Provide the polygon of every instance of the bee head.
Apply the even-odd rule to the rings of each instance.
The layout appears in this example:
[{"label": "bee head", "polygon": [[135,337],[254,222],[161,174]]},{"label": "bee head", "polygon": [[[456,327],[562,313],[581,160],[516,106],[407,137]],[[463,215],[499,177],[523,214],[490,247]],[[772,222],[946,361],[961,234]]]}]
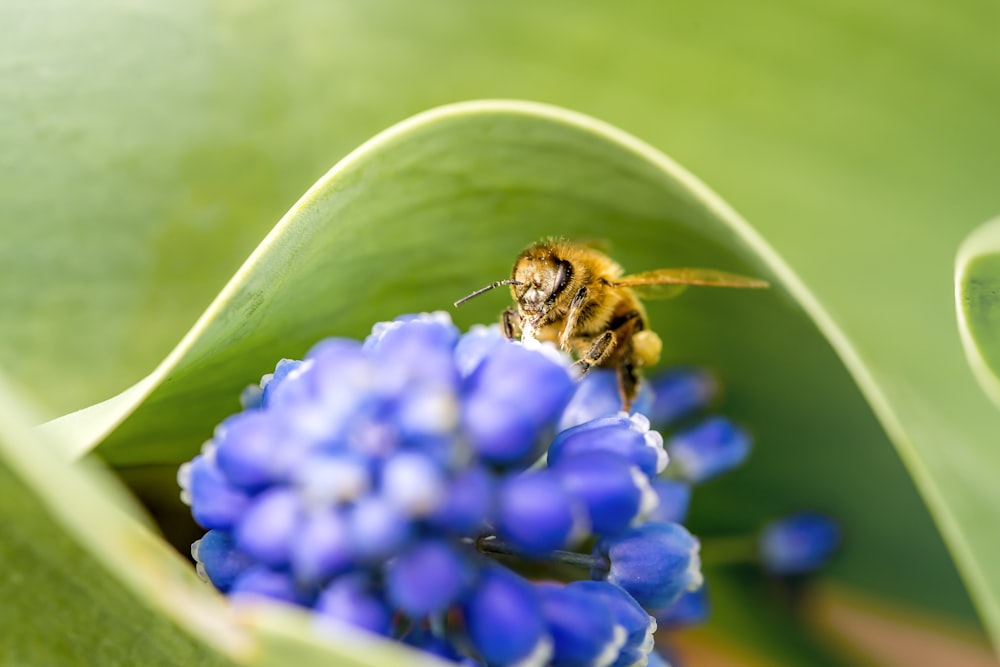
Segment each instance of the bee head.
[{"label": "bee head", "polygon": [[557,259],[550,255],[542,256],[526,255],[515,266],[512,277],[512,291],[515,299],[524,312],[540,314],[550,309],[558,296],[563,292],[572,274],[572,267],[569,262]]}]

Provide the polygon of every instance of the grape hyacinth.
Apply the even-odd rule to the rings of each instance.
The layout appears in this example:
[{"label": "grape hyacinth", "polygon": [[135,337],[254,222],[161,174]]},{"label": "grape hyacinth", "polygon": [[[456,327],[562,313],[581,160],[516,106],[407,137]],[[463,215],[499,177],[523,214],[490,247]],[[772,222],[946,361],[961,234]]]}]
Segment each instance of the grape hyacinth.
[{"label": "grape hyacinth", "polygon": [[314,346],[302,360],[281,360],[273,373],[242,394],[243,411],[223,421],[197,457],[182,466],[177,477],[196,521],[209,532],[191,547],[200,575],[232,598],[264,597],[313,609],[318,630],[342,622],[465,665],[645,665],[651,658],[656,617],[702,587],[698,540],[683,526],[692,484],[718,474],[742,461],[750,442],[745,432],[718,416],[672,440],[687,462],[678,478],[658,479],[667,467],[669,447],[640,410],[648,411],[658,423],[672,423],[702,409],[714,396],[714,380],[699,371],[680,371],[643,385],[631,415],[621,412],[613,372],[595,371],[578,382],[568,357],[546,343],[507,341],[496,327],[477,326],[462,336],[445,312],[407,316],[377,324],[365,342],[330,338]]}]

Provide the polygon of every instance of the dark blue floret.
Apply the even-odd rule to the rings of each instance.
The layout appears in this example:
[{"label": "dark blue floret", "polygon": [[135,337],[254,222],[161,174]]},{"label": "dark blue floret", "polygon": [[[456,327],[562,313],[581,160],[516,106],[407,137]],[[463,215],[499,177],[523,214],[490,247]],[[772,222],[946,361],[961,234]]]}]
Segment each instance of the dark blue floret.
[{"label": "dark blue floret", "polygon": [[662,628],[672,628],[700,624],[708,619],[710,609],[708,601],[707,586],[703,586],[695,591],[686,592],[672,604],[660,609],[656,609],[652,613]]},{"label": "dark blue floret", "polygon": [[648,479],[624,457],[608,451],[593,450],[562,458],[551,469],[570,496],[586,508],[593,532],[597,534],[606,535],[622,532],[655,506],[656,498],[650,488]]},{"label": "dark blue floret", "polygon": [[729,420],[722,417],[714,417],[693,428],[680,433],[669,439],[667,446],[675,465],[680,468],[686,479],[694,483],[699,483],[717,476],[742,464],[750,453],[750,439],[748,434]]},{"label": "dark blue floret", "polygon": [[441,502],[429,518],[432,524],[450,534],[477,537],[488,529],[487,523],[495,514],[497,481],[494,476],[483,467],[478,465],[459,472],[449,481]]},{"label": "dark blue floret", "polygon": [[277,364],[273,374],[264,378],[261,383],[262,394],[260,400],[260,407],[265,408],[269,407],[274,394],[284,382],[288,375],[294,371],[300,368],[303,362],[298,360],[282,359]]},{"label": "dark blue floret", "polygon": [[277,487],[261,494],[238,523],[235,530],[236,542],[240,550],[271,567],[284,567],[290,564],[293,541],[302,525],[303,513],[299,497],[293,490]]},{"label": "dark blue floret", "polygon": [[[622,411],[622,401],[619,388],[617,371],[609,369],[596,369],[591,371],[579,381],[570,402],[563,412],[558,424],[559,431],[600,418],[616,416]],[[643,381],[639,386],[638,394],[631,404],[632,412],[646,414],[653,403],[654,397],[649,383]]]},{"label": "dark blue floret", "polygon": [[552,667],[606,667],[614,662],[626,640],[627,631],[616,622],[615,617],[608,606],[600,603],[600,599],[585,590],[560,585],[543,583],[536,586],[548,630],[553,640],[553,655],[551,663]]},{"label": "dark blue floret", "polygon": [[826,563],[840,544],[840,527],[826,516],[812,512],[803,512],[774,521],[765,526],[760,535],[758,544],[761,563],[764,569],[774,574],[787,575],[808,573],[817,569]]},{"label": "dark blue floret", "polygon": [[408,517],[391,503],[378,496],[368,496],[359,500],[348,511],[348,529],[352,545],[360,560],[375,561],[390,557],[408,544],[414,533],[414,527]]},{"label": "dark blue floret", "polygon": [[510,476],[502,482],[499,492],[497,516],[497,527],[499,535],[512,544],[522,553],[533,556],[541,556],[567,545],[574,536],[579,514],[571,497],[562,486],[556,475],[544,470]]},{"label": "dark blue floret", "polygon": [[718,387],[716,379],[710,372],[695,368],[678,368],[652,377],[649,383],[654,399],[646,415],[655,426],[666,426],[708,406],[717,397]]},{"label": "dark blue floret", "polygon": [[649,421],[637,414],[630,417],[624,415],[598,419],[573,427],[558,434],[550,446],[548,452],[548,462],[550,466],[558,466],[561,460],[575,456],[585,452],[598,451],[610,452],[622,456],[636,466],[649,478],[655,478],[667,465],[668,456],[662,445],[662,438],[658,432],[649,430]]},{"label": "dark blue floret", "polygon": [[251,499],[248,495],[229,481],[215,463],[214,455],[199,455],[186,467],[181,469],[178,477],[187,477],[182,482],[192,509],[192,513],[198,524],[207,529],[229,529],[241,519],[251,505]]},{"label": "dark blue floret", "polygon": [[[229,419],[216,431],[215,440],[217,445],[216,456],[219,467],[233,483],[252,493],[284,480],[297,462],[292,455],[302,452],[301,448],[291,442],[293,436],[285,426],[283,421],[274,417],[273,413],[261,410],[242,413]],[[275,451],[274,442],[289,443],[280,451]]]},{"label": "dark blue floret", "polygon": [[533,585],[516,574],[500,566],[490,566],[482,573],[479,583],[461,607],[468,637],[477,654],[483,658],[487,664],[502,667],[518,664],[545,664],[552,651],[552,641],[549,636],[540,600]]},{"label": "dark blue floret", "polygon": [[446,472],[435,459],[419,451],[406,450],[395,453],[386,459],[381,468],[380,494],[387,502],[404,515],[411,517],[423,517],[432,514],[442,502],[448,482]]},{"label": "dark blue floret", "polygon": [[595,569],[592,573],[592,578],[605,580],[621,587],[633,596],[640,605],[648,609],[665,607],[679,598],[684,592],[697,589],[703,583],[700,571],[699,543],[682,525],[671,523],[646,523],[630,530],[621,536],[609,537],[600,540],[595,547],[595,553],[605,557],[609,563],[609,570]]},{"label": "dark blue floret", "polygon": [[346,623],[367,631],[382,635],[389,635],[392,629],[392,611],[388,605],[374,589],[369,579],[361,574],[353,574],[334,579],[319,595],[315,605],[315,610],[319,616],[319,620],[330,619],[342,623]]},{"label": "dark blue floret", "polygon": [[567,588],[583,591],[593,599],[598,600],[611,611],[617,625],[623,628],[626,634],[625,642],[616,661],[612,663],[612,667],[626,667],[642,662],[652,650],[654,643],[654,634],[657,629],[657,621],[638,604],[630,594],[618,586],[602,581],[578,581],[568,584]]},{"label": "dark blue floret", "polygon": [[256,598],[261,597],[293,604],[307,604],[311,602],[287,571],[271,569],[262,565],[256,565],[242,572],[233,582],[228,594],[235,598]]},{"label": "dark blue floret", "polygon": [[292,537],[291,550],[291,567],[296,579],[306,585],[316,585],[350,569],[358,555],[352,541],[344,511],[338,508],[329,507],[310,512],[304,518],[300,527]]},{"label": "dark blue floret", "polygon": [[658,479],[651,482],[651,487],[658,500],[657,505],[648,516],[649,521],[682,523],[686,520],[691,497],[691,485],[685,482],[665,479]]},{"label": "dark blue floret", "polygon": [[235,542],[230,532],[219,530],[210,530],[199,540],[192,545],[192,556],[199,565],[199,572],[209,579],[216,588],[223,592],[227,592],[231,587],[235,579],[254,564],[254,560],[236,549]]},{"label": "dark blue floret", "polygon": [[433,539],[417,543],[387,563],[385,573],[387,597],[394,607],[412,618],[421,618],[428,615],[443,613],[456,602],[471,584],[474,576],[473,568],[466,556],[444,540]]},{"label": "dark blue floret", "polygon": [[498,346],[507,342],[497,325],[488,327],[481,325],[475,325],[467,333],[460,338],[455,347],[454,356],[456,367],[463,378],[470,376],[478,367]]},{"label": "dark blue floret", "polygon": [[547,427],[553,426],[572,394],[573,384],[566,367],[538,352],[518,345],[503,344],[496,347],[486,359],[482,361],[466,382],[462,414],[462,424],[474,451],[484,460],[497,465],[524,465],[538,456],[545,444],[539,439]]}]

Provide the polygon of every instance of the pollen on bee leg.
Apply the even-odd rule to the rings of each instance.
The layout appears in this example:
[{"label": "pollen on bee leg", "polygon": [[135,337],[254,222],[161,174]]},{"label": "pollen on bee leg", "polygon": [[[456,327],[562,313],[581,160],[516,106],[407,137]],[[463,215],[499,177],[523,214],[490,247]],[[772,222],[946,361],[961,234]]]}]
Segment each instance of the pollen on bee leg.
[{"label": "pollen on bee leg", "polygon": [[635,357],[640,366],[652,366],[659,362],[662,349],[662,342],[659,336],[655,332],[645,329],[634,334],[632,338],[632,345]]}]

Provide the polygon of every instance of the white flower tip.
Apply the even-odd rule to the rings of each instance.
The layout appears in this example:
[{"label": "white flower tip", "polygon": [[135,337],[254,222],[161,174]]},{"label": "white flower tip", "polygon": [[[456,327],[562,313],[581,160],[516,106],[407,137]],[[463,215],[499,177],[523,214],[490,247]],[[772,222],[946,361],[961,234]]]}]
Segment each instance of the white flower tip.
[{"label": "white flower tip", "polygon": [[652,487],[648,478],[637,466],[631,466],[630,472],[635,483],[640,492],[640,504],[636,519],[642,520],[651,513],[658,507],[660,500],[658,495]]},{"label": "white flower tip", "polygon": [[178,469],[176,478],[178,485],[183,491],[187,491],[190,487],[192,474],[191,469],[191,462],[189,461],[183,463]]},{"label": "white flower tip", "polygon": [[688,583],[686,590],[693,592],[701,588],[704,582],[704,578],[701,569],[701,560],[698,552],[700,547],[696,542],[696,546],[692,550],[691,558],[686,572],[686,576]]},{"label": "white flower tip", "polygon": [[200,451],[201,455],[213,463],[215,462],[216,451],[218,446],[214,439],[211,439],[204,442]]},{"label": "white flower tip", "polygon": [[650,421],[644,414],[637,412],[628,416],[633,425],[633,430],[640,432],[647,432],[650,428]]},{"label": "white flower tip", "polygon": [[472,325],[469,329],[467,335],[482,336],[487,336],[502,335],[500,331],[499,324],[495,323],[488,325],[478,323]]},{"label": "white flower tip", "polygon": [[549,662],[553,654],[553,643],[550,637],[542,636],[532,650],[526,657],[517,662],[512,664],[511,667],[545,667]]},{"label": "white flower tip", "polygon": [[427,320],[433,321],[441,324],[450,325],[454,323],[448,311],[442,310],[439,310],[423,314]]},{"label": "white flower tip", "polygon": [[607,667],[616,662],[619,656],[621,649],[625,644],[627,640],[627,630],[621,625],[614,625],[613,634],[611,639],[599,655],[595,657],[593,663],[594,667]]}]

